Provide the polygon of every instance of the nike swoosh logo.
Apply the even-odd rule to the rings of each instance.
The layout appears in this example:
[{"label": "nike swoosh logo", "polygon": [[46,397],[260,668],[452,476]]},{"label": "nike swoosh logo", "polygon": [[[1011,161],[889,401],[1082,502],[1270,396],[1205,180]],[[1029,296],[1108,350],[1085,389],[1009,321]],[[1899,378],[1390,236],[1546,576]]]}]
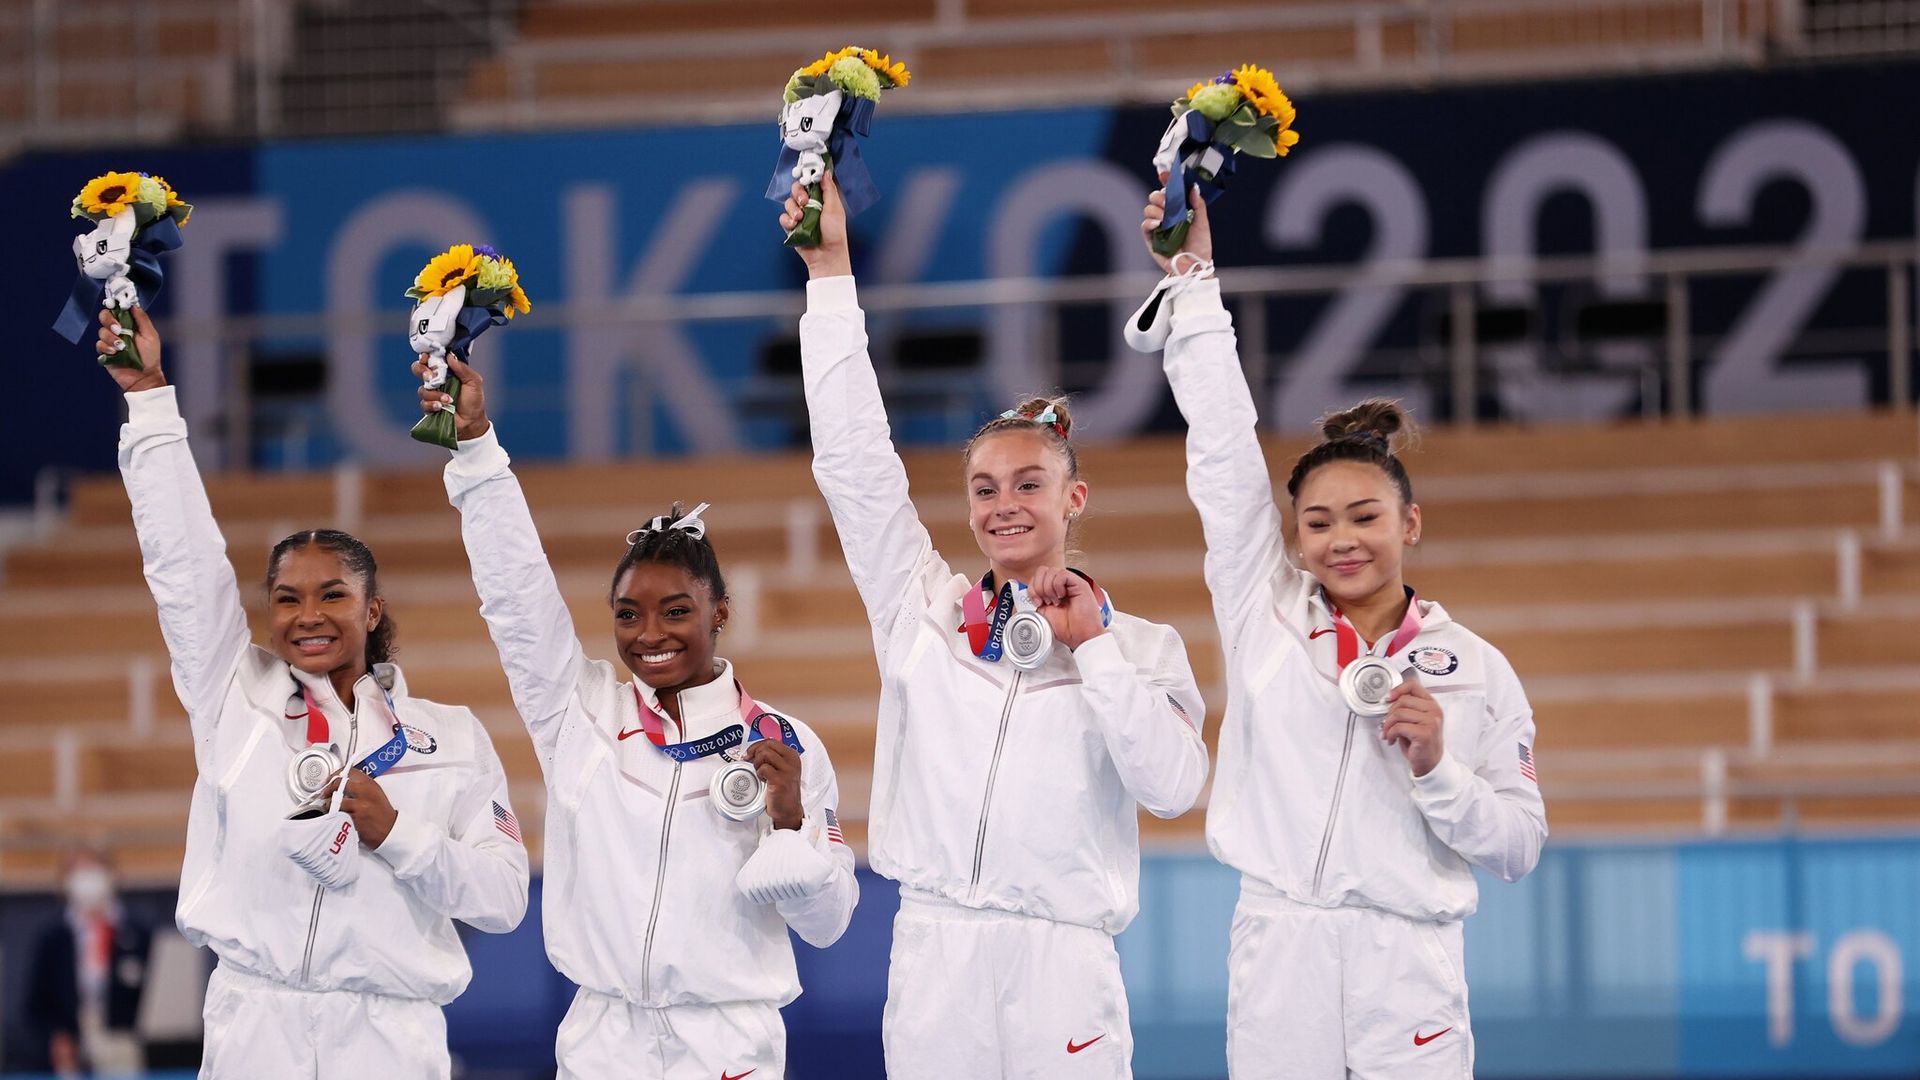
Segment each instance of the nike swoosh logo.
[{"label": "nike swoosh logo", "polygon": [[1450,1026],[1431,1035],[1423,1036],[1416,1031],[1413,1042],[1416,1047],[1423,1046],[1445,1034],[1451,1030]]},{"label": "nike swoosh logo", "polygon": [[729,1074],[723,1071],[721,1076],[721,1080],[739,1080],[750,1075],[758,1069],[750,1069],[745,1072],[738,1074]]},{"label": "nike swoosh logo", "polygon": [[1309,640],[1316,639],[1320,636],[1334,632],[1333,628],[1320,628],[1309,633]]},{"label": "nike swoosh logo", "polygon": [[1069,1038],[1067,1045],[1067,1054],[1076,1054],[1104,1038],[1104,1034],[1077,1045]]},{"label": "nike swoosh logo", "polygon": [[[618,741],[623,741],[628,737],[642,733],[644,728],[640,729],[624,730],[618,734]],[[726,1077],[723,1073],[723,1080],[738,1080],[738,1078],[732,1078]],[[740,1074],[743,1076],[747,1074]]]}]

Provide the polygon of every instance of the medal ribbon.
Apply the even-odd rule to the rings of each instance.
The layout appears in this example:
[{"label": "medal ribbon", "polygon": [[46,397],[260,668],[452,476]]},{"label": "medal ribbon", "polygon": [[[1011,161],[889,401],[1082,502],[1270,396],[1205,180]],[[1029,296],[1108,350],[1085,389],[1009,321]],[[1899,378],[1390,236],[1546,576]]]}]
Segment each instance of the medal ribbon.
[{"label": "medal ribbon", "polygon": [[[1338,666],[1341,673],[1362,654],[1362,645],[1358,633],[1330,597],[1326,596],[1327,604],[1333,619],[1337,643]],[[1420,630],[1421,622],[1415,592],[1410,587],[1405,590],[1409,602],[1401,625],[1391,638],[1382,656],[1390,656],[1411,642]]]},{"label": "medal ribbon", "polygon": [[[377,778],[400,760],[407,749],[407,739],[390,692],[382,688],[384,698],[392,725],[393,737],[352,767],[372,778]],[[309,745],[330,743],[329,723],[310,690],[303,685],[302,692],[306,709],[307,738]]]},{"label": "medal ribbon", "polygon": [[[963,623],[960,629],[968,634],[970,646],[975,655],[990,662],[997,662],[1003,654],[1002,634],[1006,622],[1016,610],[1014,590],[1026,591],[1024,583],[1011,582],[1000,588],[990,619],[986,606],[985,595],[994,590],[994,575],[990,570],[974,588],[969,589],[963,597]],[[1090,576],[1078,570],[1069,570],[1088,583],[1100,600],[1103,628],[1111,625],[1113,609],[1108,594],[1096,584]]]},{"label": "medal ribbon", "polygon": [[724,752],[742,744],[743,740],[749,744],[758,740],[775,738],[799,753],[805,752],[791,724],[752,699],[736,679],[734,684],[739,696],[739,707],[742,723],[702,739],[676,743],[666,742],[665,723],[668,717],[645,701],[636,685],[633,690],[643,728],[649,740],[674,761],[683,763]]}]

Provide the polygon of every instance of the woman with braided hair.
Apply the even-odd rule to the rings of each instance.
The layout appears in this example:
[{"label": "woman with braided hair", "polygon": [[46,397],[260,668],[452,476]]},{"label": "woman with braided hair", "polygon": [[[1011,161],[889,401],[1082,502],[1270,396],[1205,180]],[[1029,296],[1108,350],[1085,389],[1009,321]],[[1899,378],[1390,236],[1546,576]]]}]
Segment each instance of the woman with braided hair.
[{"label": "woman with braided hair", "polygon": [[[1199,729],[1205,711],[1177,631],[1118,611],[1092,579],[1068,567],[1071,528],[1088,503],[1064,401],[1032,399],[982,426],[963,449],[966,517],[986,572],[959,573],[937,552],[909,497],[907,474],[893,446],[851,274],[844,213],[829,173],[818,247],[797,249],[811,276],[799,335],[818,480],[869,618],[882,679],[869,833],[871,865],[901,884],[883,1025],[887,1072],[893,1078],[1129,1077],[1132,1046],[1127,1000],[1112,939],[1138,911],[1138,809],[1169,819],[1190,809],[1205,783],[1209,759]],[[803,211],[807,192],[796,184],[780,223],[790,229]]]},{"label": "woman with braided hair", "polygon": [[[838,785],[826,750],[810,727],[753,699],[717,646],[730,612],[726,584],[700,512],[677,505],[630,534],[608,591],[614,643],[630,682],[611,664],[586,657],[509,460],[486,413],[484,382],[473,368],[448,358],[462,389],[455,413],[459,445],[444,473],[449,497],[458,510],[481,607],[542,768],[548,793],[543,918],[548,956],[579,988],[555,1040],[560,1077],[712,1080],[716,1076],[783,1076],[786,1033],[778,1010],[801,993],[788,928],[816,947],[830,946],[845,931],[858,897],[853,858],[837,822]],[[443,390],[420,389],[423,412],[451,405]]]},{"label": "woman with braided hair", "polygon": [[[278,542],[267,559],[265,635],[256,645],[228,550],[188,444],[188,431],[162,364],[162,342],[145,310],[133,309],[144,368],[105,367],[123,393],[128,417],[120,432],[119,461],[177,695],[188,716],[196,771],[175,919],[187,939],[218,957],[204,1000],[205,1040],[199,1076],[211,1080],[357,1075],[429,1080],[452,1075],[442,1007],[465,990],[473,973],[454,920],[491,934],[517,927],[528,905],[528,859],[512,815],[506,777],[486,729],[469,709],[415,697],[394,657],[394,627],[372,553],[358,538],[330,529],[304,529]],[[104,358],[125,345],[112,314],[103,312],[96,348]]]},{"label": "woman with braided hair", "polygon": [[[1207,206],[1198,199],[1183,251],[1159,262],[1169,274],[1141,312],[1133,333],[1165,342],[1165,367],[1188,428],[1188,486],[1207,540],[1206,572],[1227,665],[1229,700],[1206,828],[1210,849],[1243,876],[1230,949],[1228,1057],[1232,1077],[1337,1080],[1342,1077],[1471,1080],[1473,1051],[1462,955],[1462,921],[1478,903],[1473,866],[1514,882],[1534,868],[1548,830],[1532,757],[1535,723],[1520,683],[1502,653],[1404,584],[1403,554],[1421,540],[1424,520],[1397,450],[1413,426],[1398,403],[1373,399],[1322,420],[1322,442],[1298,458],[1286,487],[1298,534],[1289,546],[1256,431],[1256,414],[1213,269]],[[1165,213],[1157,191],[1142,214],[1149,238]]]}]

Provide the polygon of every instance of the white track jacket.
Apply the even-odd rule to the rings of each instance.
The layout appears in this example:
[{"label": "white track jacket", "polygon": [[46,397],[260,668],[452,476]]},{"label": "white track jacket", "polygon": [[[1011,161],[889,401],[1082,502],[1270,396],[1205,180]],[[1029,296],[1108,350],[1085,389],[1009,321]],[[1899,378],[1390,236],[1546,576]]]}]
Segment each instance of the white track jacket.
[{"label": "white track jacket", "polygon": [[800,331],[817,482],[830,508],[852,576],[866,607],[882,678],[869,831],[869,858],[876,872],[965,906],[1000,909],[1120,933],[1138,911],[1138,806],[1166,819],[1190,809],[1206,781],[1209,758],[1198,727],[1206,715],[1182,641],[1174,629],[1115,611],[1109,631],[1071,652],[1059,643],[1043,666],[1031,672],[975,657],[962,626],[962,597],[978,584],[951,570],[932,543],[909,497],[907,473],[893,448],[852,277],[811,280]]},{"label": "white track jacket", "polygon": [[[353,712],[344,708],[327,679],[309,677],[251,642],[236,578],[190,451],[172,386],[126,395],[130,419],[121,431],[119,458],[150,586],[169,653],[174,687],[189,716],[197,768],[177,912],[178,927],[193,944],[208,946],[225,964],[297,989],[366,992],[445,1004],[465,990],[472,972],[452,920],[497,934],[517,927],[527,904],[528,860],[523,845],[499,827],[496,806],[511,819],[505,776],[485,729],[469,709],[413,698],[396,666],[380,664],[356,686]],[[399,721],[411,728],[408,752],[377,781],[399,814],[393,830],[377,850],[361,852],[359,879],[342,889],[325,890],[285,856],[278,828],[294,804],[287,788],[287,765],[305,743],[303,685],[328,717],[334,739],[358,762],[393,735],[382,690],[390,691]]]},{"label": "white track jacket", "polygon": [[1381,742],[1378,719],[1352,715],[1338,692],[1337,635],[1321,588],[1287,558],[1276,497],[1256,433],[1256,415],[1216,280],[1204,280],[1175,296],[1165,364],[1179,408],[1188,422],[1188,489],[1202,519],[1207,547],[1205,570],[1226,655],[1229,700],[1220,743],[1220,765],[1208,809],[1207,838],[1214,856],[1260,885],[1305,905],[1368,907],[1420,920],[1457,920],[1476,910],[1477,890],[1470,863],[1512,882],[1535,867],[1547,832],[1543,802],[1532,773],[1533,718],[1517,676],[1498,650],[1451,619],[1439,604],[1419,600],[1420,631],[1402,653],[1443,709],[1445,757],[1427,776],[1415,779],[1399,747]]},{"label": "white track jacket", "polygon": [[[717,755],[678,764],[642,735],[636,688],[652,708],[659,700],[645,683],[623,681],[611,663],[586,658],[508,456],[491,427],[482,437],[462,443],[445,470],[447,493],[461,514],[462,532],[486,621],[542,767],[548,791],[542,919],[549,959],[581,987],[643,1007],[759,1002],[784,1005],[801,993],[787,927],[818,948],[832,944],[845,930],[858,897],[853,856],[834,825],[838,785],[825,746],[808,726],[788,716],[802,745],[803,837],[834,861],[833,877],[816,893],[771,904],[751,903],[735,886],[736,875],[773,829],[765,815],[748,822],[730,821],[711,805],[708,782],[723,763]],[[683,731],[666,722],[673,742],[705,738],[741,721],[731,664],[717,679],[681,695]]]}]

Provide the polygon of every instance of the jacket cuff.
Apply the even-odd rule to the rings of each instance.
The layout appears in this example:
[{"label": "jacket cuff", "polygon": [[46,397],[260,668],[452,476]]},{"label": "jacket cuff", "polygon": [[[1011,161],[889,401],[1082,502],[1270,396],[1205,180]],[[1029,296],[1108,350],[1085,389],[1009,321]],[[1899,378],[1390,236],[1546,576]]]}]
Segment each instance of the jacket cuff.
[{"label": "jacket cuff", "polygon": [[1416,803],[1424,805],[1453,799],[1463,792],[1473,775],[1467,767],[1449,754],[1444,753],[1441,760],[1426,776],[1417,776],[1412,779],[1413,793]]},{"label": "jacket cuff", "polygon": [[1171,315],[1176,331],[1181,321],[1198,316],[1226,314],[1220,291],[1220,282],[1215,278],[1209,277],[1187,283],[1183,287],[1176,290],[1171,298]]},{"label": "jacket cuff", "polygon": [[849,274],[824,278],[810,279],[807,283],[807,313],[812,314],[828,314],[857,311],[858,305],[855,278]]},{"label": "jacket cuff", "polygon": [[507,470],[511,459],[497,438],[498,424],[490,422],[487,431],[477,438],[460,441],[445,470],[444,478],[449,497],[455,498],[481,483]]},{"label": "jacket cuff", "polygon": [[371,850],[388,863],[398,877],[405,878],[411,877],[422,871],[427,856],[439,838],[439,832],[421,817],[401,811],[388,835],[378,847]]},{"label": "jacket cuff", "polygon": [[1133,666],[1122,653],[1116,635],[1110,631],[1085,640],[1073,653],[1076,664],[1083,674],[1091,674],[1121,672],[1133,673]]},{"label": "jacket cuff", "polygon": [[159,387],[125,394],[124,398],[128,411],[128,425],[134,427],[148,427],[181,419],[175,386],[168,384]]}]

